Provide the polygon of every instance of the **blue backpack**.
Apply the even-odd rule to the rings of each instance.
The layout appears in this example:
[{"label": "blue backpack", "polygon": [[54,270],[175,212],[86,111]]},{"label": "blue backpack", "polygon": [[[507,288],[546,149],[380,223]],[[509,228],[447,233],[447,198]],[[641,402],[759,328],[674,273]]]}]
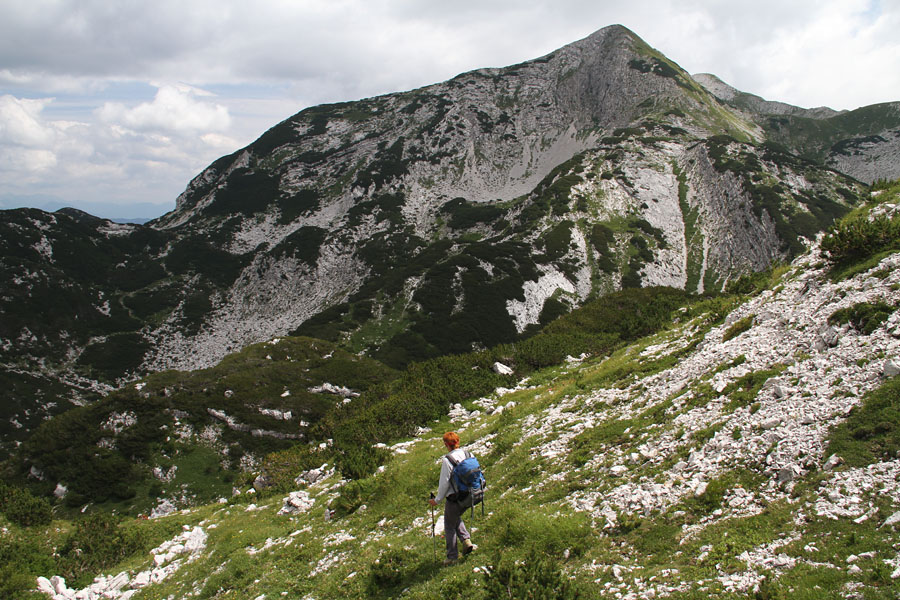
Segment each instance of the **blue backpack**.
[{"label": "blue backpack", "polygon": [[454,493],[449,496],[450,500],[455,501],[462,510],[471,507],[474,515],[474,506],[482,503],[482,516],[484,512],[484,506],[483,501],[486,482],[478,461],[469,451],[465,451],[465,457],[461,461],[454,458],[450,452],[446,456],[452,468],[450,476],[450,484]]}]

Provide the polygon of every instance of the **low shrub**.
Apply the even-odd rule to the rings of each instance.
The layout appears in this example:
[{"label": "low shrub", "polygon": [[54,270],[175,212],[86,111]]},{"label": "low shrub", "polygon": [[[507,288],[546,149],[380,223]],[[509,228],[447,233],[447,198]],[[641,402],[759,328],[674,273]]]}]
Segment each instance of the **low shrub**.
[{"label": "low shrub", "polygon": [[380,553],[370,568],[368,587],[370,596],[377,597],[398,586],[402,583],[413,562],[414,557],[410,551],[394,548],[390,548]]},{"label": "low shrub", "polygon": [[270,482],[269,491],[285,493],[296,489],[295,480],[299,473],[317,468],[332,461],[334,455],[328,448],[320,449],[316,446],[302,445],[298,444],[292,448],[267,454],[263,459],[260,470]]},{"label": "low shrub", "polygon": [[589,518],[582,513],[555,516],[516,508],[508,508],[494,514],[488,535],[503,547],[532,547],[532,554],[561,560],[566,556],[581,556],[596,542]]},{"label": "low shrub", "polygon": [[335,464],[342,476],[348,479],[361,479],[372,475],[378,467],[386,461],[390,453],[383,449],[377,448],[369,448],[359,445],[345,445],[335,454]]},{"label": "low shrub", "polygon": [[762,271],[746,273],[736,279],[729,282],[725,287],[725,293],[730,294],[754,295],[767,289],[771,289],[790,268],[788,264],[775,264],[770,267]]},{"label": "low shrub", "polygon": [[900,218],[883,215],[872,218],[864,214],[856,214],[841,220],[834,224],[821,243],[821,248],[828,261],[838,267],[846,267],[882,252],[900,249]]},{"label": "low shrub", "polygon": [[730,340],[747,331],[752,327],[755,315],[750,315],[737,321],[728,328],[723,334],[722,342],[725,342]]},{"label": "low shrub", "polygon": [[335,512],[336,517],[346,516],[353,513],[372,498],[376,488],[374,480],[370,478],[366,479],[356,479],[347,483],[342,486],[338,497],[334,499],[330,506]]},{"label": "low shrub", "polygon": [[44,498],[36,497],[26,490],[17,488],[0,483],[0,511],[12,522],[24,527],[47,525],[52,521],[52,508],[49,502]]},{"label": "low shrub", "polygon": [[77,522],[74,530],[59,549],[59,557],[58,562],[59,574],[65,577],[70,587],[80,587],[89,583],[95,574],[115,565],[134,553],[144,550],[146,545],[144,535],[137,529],[128,530],[120,528],[117,521],[113,516],[103,513],[96,513]]},{"label": "low shrub", "polygon": [[3,541],[0,545],[0,597],[5,599],[30,598],[29,591],[35,588],[36,577],[52,572],[55,568],[51,555],[51,549],[47,543],[25,537],[5,535]]},{"label": "low shrub", "polygon": [[858,303],[846,308],[837,310],[829,316],[828,321],[829,325],[840,325],[849,323],[856,329],[867,336],[872,333],[898,308],[877,300],[876,302]]},{"label": "low shrub", "polygon": [[564,334],[541,334],[516,344],[514,350],[517,363],[533,369],[537,369],[562,363],[569,356],[578,356],[583,353],[594,354],[606,354],[615,346],[619,339],[617,335],[608,333],[596,335],[585,333],[573,332]]},{"label": "low shrub", "polygon": [[536,551],[529,553],[529,559],[519,560],[507,555],[495,558],[494,563],[483,572],[483,586],[486,598],[497,599],[562,600],[574,600],[583,597],[575,583],[570,580],[555,561],[542,555]]}]

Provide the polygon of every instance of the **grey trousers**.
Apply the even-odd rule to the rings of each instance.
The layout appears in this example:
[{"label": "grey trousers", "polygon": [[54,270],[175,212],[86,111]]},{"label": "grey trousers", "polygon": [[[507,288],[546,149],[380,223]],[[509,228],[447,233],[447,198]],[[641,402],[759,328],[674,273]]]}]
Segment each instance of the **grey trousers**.
[{"label": "grey trousers", "polygon": [[466,528],[464,523],[461,518],[461,510],[457,503],[448,500],[445,504],[444,519],[447,558],[455,561],[458,557],[457,538],[460,540],[466,540],[470,538],[470,535]]}]

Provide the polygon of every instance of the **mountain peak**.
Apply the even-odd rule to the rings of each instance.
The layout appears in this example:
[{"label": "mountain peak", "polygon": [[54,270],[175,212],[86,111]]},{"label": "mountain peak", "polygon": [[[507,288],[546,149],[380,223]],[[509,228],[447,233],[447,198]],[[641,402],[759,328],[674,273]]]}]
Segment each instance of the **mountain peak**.
[{"label": "mountain peak", "polygon": [[[27,214],[0,214],[0,246],[12,286],[0,300],[0,311],[13,316],[0,350],[10,363],[60,364],[74,397],[154,371],[207,367],[249,344],[289,334],[325,338],[399,367],[410,361],[518,340],[590,299],[626,287],[670,286],[693,292],[719,290],[733,278],[792,256],[856,201],[862,186],[837,173],[755,144],[780,126],[789,147],[791,119],[772,119],[716,100],[678,66],[622,25],[611,25],[541,58],[504,68],[473,71],[439,84],[357,101],[310,107],[273,127],[249,146],[219,159],[191,181],[172,212],[144,227],[73,227],[68,217],[51,226]],[[881,144],[883,164],[896,166],[891,147],[873,132],[836,148],[861,163],[867,148]],[[855,134],[858,118],[829,138],[803,141],[823,152]],[[868,121],[890,128],[892,115],[883,111]],[[50,275],[37,287],[37,264]],[[59,289],[74,290],[62,309]]]}]

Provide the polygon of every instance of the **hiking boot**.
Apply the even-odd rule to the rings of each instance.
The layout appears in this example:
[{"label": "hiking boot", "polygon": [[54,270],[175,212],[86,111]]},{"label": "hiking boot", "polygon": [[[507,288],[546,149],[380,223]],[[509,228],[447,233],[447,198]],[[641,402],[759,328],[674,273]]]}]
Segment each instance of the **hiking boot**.
[{"label": "hiking boot", "polygon": [[470,539],[463,540],[463,548],[462,552],[464,556],[468,555],[472,552],[477,549],[477,545],[473,544]]},{"label": "hiking boot", "polygon": [[457,559],[456,559],[447,558],[443,560],[442,565],[445,566],[453,566],[457,564]]}]

